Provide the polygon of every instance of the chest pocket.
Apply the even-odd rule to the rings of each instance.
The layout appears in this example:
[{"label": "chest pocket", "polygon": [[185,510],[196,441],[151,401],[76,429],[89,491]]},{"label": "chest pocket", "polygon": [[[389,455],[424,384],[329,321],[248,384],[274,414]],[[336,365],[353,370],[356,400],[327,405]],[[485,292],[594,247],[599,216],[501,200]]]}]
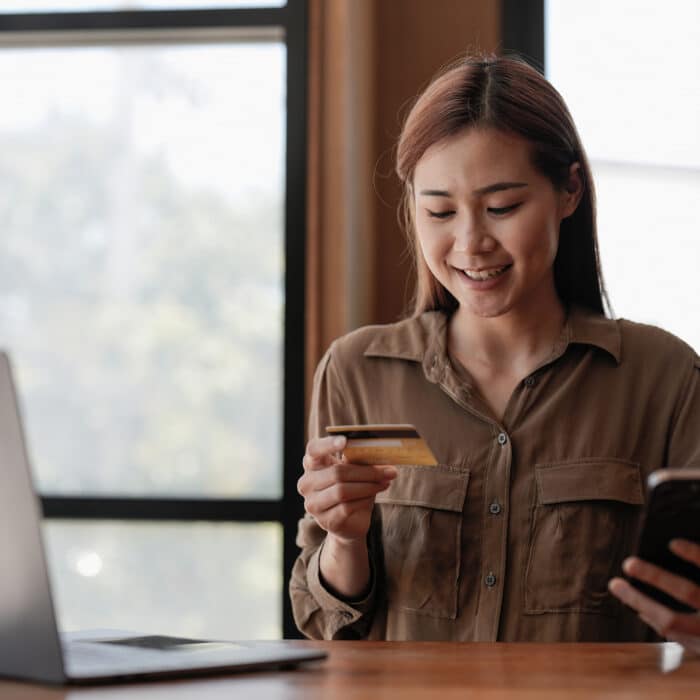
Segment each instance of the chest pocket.
[{"label": "chest pocket", "polygon": [[536,500],[532,516],[527,567],[525,573],[525,613],[572,612],[615,614],[620,608],[606,589],[611,576],[620,574],[621,560],[630,553],[644,500],[639,464],[615,459],[605,460],[601,459],[535,466]]},{"label": "chest pocket", "polygon": [[407,466],[399,468],[399,474],[387,490],[377,495],[376,501],[381,530],[389,608],[395,606],[405,610],[434,617],[455,619],[457,612],[458,583],[460,572],[462,513],[468,485],[469,472],[445,465],[434,467]]}]

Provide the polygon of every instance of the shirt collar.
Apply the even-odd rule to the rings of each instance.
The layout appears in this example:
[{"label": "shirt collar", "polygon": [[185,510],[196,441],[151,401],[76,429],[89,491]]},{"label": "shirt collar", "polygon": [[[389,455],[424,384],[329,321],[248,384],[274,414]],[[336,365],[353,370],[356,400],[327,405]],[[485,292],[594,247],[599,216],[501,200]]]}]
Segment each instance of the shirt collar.
[{"label": "shirt collar", "polygon": [[422,362],[426,353],[440,337],[441,341],[444,346],[445,327],[447,320],[447,315],[440,311],[429,311],[390,325],[377,327],[377,332],[365,350],[364,355],[370,357],[383,357]]},{"label": "shirt collar", "polygon": [[572,307],[567,320],[567,344],[578,344],[594,346],[605,351],[614,358],[617,364],[621,362],[622,342],[618,321],[614,320],[580,307]]},{"label": "shirt collar", "polygon": [[[447,355],[446,348],[446,326],[448,317],[443,311],[430,311],[388,326],[381,327],[364,352],[366,357],[380,357],[400,359],[417,362],[423,364],[426,376],[434,381],[438,381],[443,371]],[[566,325],[562,335],[561,353],[571,344],[579,344],[593,346],[603,350],[613,357],[618,365],[621,359],[621,337],[618,322],[580,307],[572,307],[568,315]]]}]

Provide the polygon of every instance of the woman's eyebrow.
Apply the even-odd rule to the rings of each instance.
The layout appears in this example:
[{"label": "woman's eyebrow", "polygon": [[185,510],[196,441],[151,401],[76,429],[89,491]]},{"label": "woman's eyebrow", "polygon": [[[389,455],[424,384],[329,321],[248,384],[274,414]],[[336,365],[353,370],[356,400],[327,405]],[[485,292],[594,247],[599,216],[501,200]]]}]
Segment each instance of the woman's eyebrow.
[{"label": "woman's eyebrow", "polygon": [[527,183],[521,182],[498,182],[475,190],[472,192],[477,195],[483,195],[510,189],[528,187]]},{"label": "woman's eyebrow", "polygon": [[[473,194],[481,196],[487,194],[511,189],[527,187],[529,184],[522,182],[497,182],[477,189],[473,191]],[[448,190],[430,189],[422,190],[418,193],[422,196],[451,197],[452,195]]]},{"label": "woman's eyebrow", "polygon": [[447,197],[451,197],[451,194],[446,190],[439,190],[430,189],[426,190],[422,190],[420,193],[421,196],[430,196]]}]

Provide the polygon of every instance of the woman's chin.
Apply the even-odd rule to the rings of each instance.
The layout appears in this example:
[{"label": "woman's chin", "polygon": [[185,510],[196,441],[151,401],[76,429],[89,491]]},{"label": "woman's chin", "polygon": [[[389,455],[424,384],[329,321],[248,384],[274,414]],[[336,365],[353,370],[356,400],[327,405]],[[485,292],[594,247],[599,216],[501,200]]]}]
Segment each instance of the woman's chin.
[{"label": "woman's chin", "polygon": [[464,300],[459,302],[459,310],[462,315],[467,315],[485,319],[494,318],[505,315],[513,308],[513,304],[505,300],[498,300],[492,299],[488,300],[484,299],[479,301],[471,300]]}]

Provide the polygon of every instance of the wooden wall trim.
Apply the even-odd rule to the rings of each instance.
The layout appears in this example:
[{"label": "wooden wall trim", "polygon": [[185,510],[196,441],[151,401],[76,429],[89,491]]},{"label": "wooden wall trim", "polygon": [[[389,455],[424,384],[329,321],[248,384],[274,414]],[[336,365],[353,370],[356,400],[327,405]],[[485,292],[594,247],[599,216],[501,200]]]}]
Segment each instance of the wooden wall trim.
[{"label": "wooden wall trim", "polygon": [[307,219],[306,242],[306,277],[305,378],[307,405],[310,397],[311,378],[321,351],[321,272],[323,256],[321,236],[321,219],[320,212],[323,195],[321,184],[321,155],[323,151],[322,135],[320,128],[322,119],[321,108],[323,76],[322,47],[322,34],[324,7],[323,0],[309,0],[308,17],[309,26],[308,39],[308,61],[307,174]]},{"label": "wooden wall trim", "polygon": [[421,0],[376,0],[374,21],[377,41],[375,96],[373,101],[375,120],[373,147],[383,176],[376,179],[377,193],[373,201],[374,213],[374,262],[375,295],[371,318],[374,323],[393,322],[405,315],[414,290],[414,278],[406,238],[397,221],[397,209],[401,193],[400,184],[393,171],[394,148],[406,113],[415,98],[442,66],[469,52],[498,52],[501,36],[501,3],[497,0]]},{"label": "wooden wall trim", "polygon": [[373,303],[371,256],[373,252],[371,190],[372,148],[372,109],[373,43],[372,0],[309,0],[309,84],[307,226],[307,267],[306,384],[309,397],[313,372],[318,361],[333,339],[368,321],[369,311]]}]

